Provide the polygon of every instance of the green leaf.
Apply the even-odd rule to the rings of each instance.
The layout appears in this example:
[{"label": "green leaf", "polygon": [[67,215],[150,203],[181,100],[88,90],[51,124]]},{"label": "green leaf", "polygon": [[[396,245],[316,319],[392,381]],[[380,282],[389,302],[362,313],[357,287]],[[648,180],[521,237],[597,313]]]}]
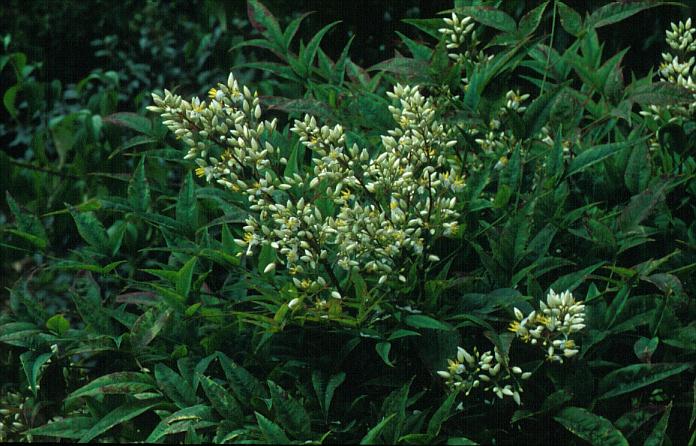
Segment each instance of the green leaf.
[{"label": "green leaf", "polygon": [[409,315],[403,321],[408,325],[417,328],[424,328],[442,330],[451,330],[451,326],[443,322],[437,320],[425,315]]},{"label": "green leaf", "polygon": [[89,272],[81,272],[75,279],[71,297],[83,321],[88,325],[90,330],[94,331],[100,334],[114,335],[116,331],[108,311],[102,304],[100,287]]},{"label": "green leaf", "polygon": [[450,415],[451,409],[459,393],[452,392],[443,402],[430,419],[427,428],[427,433],[433,438],[437,437],[440,431],[442,425]]},{"label": "green leaf", "polygon": [[12,345],[26,347],[27,345],[34,335],[40,333],[41,331],[35,324],[28,322],[11,322],[0,326],[0,342],[6,343]]},{"label": "green leaf", "polygon": [[276,75],[282,78],[303,84],[303,78],[299,77],[288,65],[272,62],[248,62],[246,63],[238,64],[233,68],[250,68],[262,70]]},{"label": "green leaf", "polygon": [[290,444],[290,440],[280,426],[276,424],[259,413],[255,412],[258,425],[266,441],[270,444]]},{"label": "green leaf", "polygon": [[518,27],[518,33],[523,37],[532,34],[538,27],[545,11],[548,1],[545,1],[544,3],[525,14],[520,20]]},{"label": "green leaf", "polygon": [[289,49],[291,42],[295,35],[298,30],[301,23],[308,15],[312,14],[312,12],[306,12],[291,21],[289,25],[286,28],[283,34],[283,38],[286,50]]},{"label": "green leaf", "polygon": [[37,354],[32,351],[26,351],[20,355],[20,361],[21,363],[31,390],[36,397],[37,393],[37,387],[39,383],[42,368],[51,357],[54,354],[50,353]]},{"label": "green leaf", "polygon": [[256,0],[248,0],[247,5],[247,15],[252,26],[270,40],[271,43],[282,53],[286,43],[280,27],[276,19],[270,11],[260,2]]},{"label": "green leaf", "polygon": [[589,275],[604,264],[606,262],[602,261],[576,272],[565,275],[557,279],[549,288],[559,293],[566,290],[572,291],[580,285],[587,277]]},{"label": "green leaf", "polygon": [[397,31],[395,32],[401,39],[408,48],[411,53],[415,59],[429,61],[433,54],[433,50],[427,46],[419,43],[405,35]]},{"label": "green leaf", "polygon": [[103,254],[110,254],[111,250],[111,246],[107,232],[103,225],[92,212],[78,212],[73,206],[66,204],[76,224],[78,232],[85,241]]},{"label": "green leaf", "polygon": [[298,161],[299,151],[302,150],[302,145],[298,143],[293,145],[288,161],[284,169],[284,176],[287,177],[292,178],[294,174],[299,173],[299,166]]},{"label": "green leaf", "polygon": [[574,36],[579,36],[583,30],[582,19],[579,13],[574,10],[562,2],[557,2],[558,10],[560,17],[560,21],[563,28],[570,34]]},{"label": "green leaf", "polygon": [[85,433],[95,425],[96,419],[91,417],[71,417],[48,423],[48,424],[31,429],[25,432],[25,434],[37,437],[53,437],[77,440],[85,435]]},{"label": "green leaf", "polygon": [[129,181],[128,190],[128,196],[129,202],[134,209],[145,212],[147,211],[150,201],[150,191],[145,172],[145,157],[142,157]]},{"label": "green leaf", "polygon": [[657,206],[665,200],[667,192],[673,185],[669,180],[664,180],[658,182],[639,194],[633,196],[630,202],[622,211],[617,220],[618,227],[623,231],[627,231],[635,228],[647,218],[654,211]]},{"label": "green leaf", "polygon": [[301,54],[303,64],[307,67],[308,73],[311,68],[314,62],[315,57],[321,41],[326,33],[337,24],[341,21],[335,21],[325,26],[319,31],[315,35],[310,41],[307,45],[303,54]]},{"label": "green leaf", "polygon": [[140,351],[156,338],[159,333],[164,327],[171,317],[173,310],[169,309],[162,311],[157,315],[158,310],[151,308],[146,311],[136,320],[131,329],[130,338],[131,346],[135,352]]},{"label": "green leaf", "polygon": [[647,9],[659,6],[659,2],[651,1],[613,2],[605,5],[599,8],[592,13],[587,20],[586,26],[590,27],[597,28],[619,22],[637,13]]},{"label": "green leaf", "polygon": [[428,66],[426,62],[422,60],[400,56],[399,56],[383,61],[372,66],[367,69],[369,71],[384,71],[403,76],[407,79],[413,81],[426,81],[428,78]]},{"label": "green leaf", "polygon": [[475,445],[479,445],[480,444],[476,442],[465,437],[449,437],[446,444],[448,445],[467,446]]},{"label": "green leaf", "polygon": [[108,264],[103,267],[97,264],[84,263],[70,260],[61,260],[49,265],[48,269],[87,271],[94,272],[103,274],[107,274],[123,263],[128,263],[125,260],[113,262]]},{"label": "green leaf", "polygon": [[[15,222],[19,230],[18,232],[11,230],[8,231],[24,237],[28,239],[33,243],[42,249],[48,244],[48,238],[44,227],[38,217],[32,214],[22,212],[22,211],[8,190],[6,193],[6,199],[8,206],[15,218]],[[20,231],[25,235],[20,235]]]},{"label": "green leaf", "polygon": [[383,429],[388,425],[397,414],[393,412],[392,414],[382,419],[377,425],[370,429],[360,442],[361,445],[365,445],[382,444],[378,439],[381,434]]},{"label": "green leaf", "polygon": [[267,393],[262,383],[245,369],[239,366],[223,354],[218,352],[217,355],[226,377],[235,395],[240,402],[245,405],[250,406],[254,397],[267,398]]},{"label": "green leaf", "polygon": [[645,387],[683,372],[689,368],[689,364],[671,363],[657,363],[655,364],[633,364],[613,371],[600,380],[598,388],[599,400],[612,398],[621,395],[632,392],[638,389]]},{"label": "green leaf", "polygon": [[236,425],[241,426],[244,420],[242,410],[236,399],[232,396],[230,392],[225,389],[219,384],[212,379],[204,375],[199,375],[201,385],[213,408],[226,420],[230,421]]},{"label": "green leaf", "polygon": [[644,446],[662,446],[665,439],[668,422],[672,407],[672,402],[666,407],[662,416],[658,422],[653,429],[649,437],[644,441]]},{"label": "green leaf", "polygon": [[267,383],[270,390],[273,410],[277,421],[291,434],[298,438],[308,438],[311,432],[311,420],[303,405],[298,402],[285,392],[280,386],[269,380]]},{"label": "green leaf", "polygon": [[411,330],[403,329],[399,329],[392,332],[388,338],[388,341],[392,341],[400,338],[412,336],[421,336],[421,333],[416,332]]},{"label": "green leaf", "polygon": [[652,356],[656,350],[658,346],[659,342],[659,338],[657,337],[650,339],[642,337],[635,342],[634,347],[634,352],[637,358],[643,362],[649,362]]},{"label": "green leaf", "polygon": [[124,404],[111,411],[97,422],[79,439],[79,443],[86,443],[91,441],[115,426],[125,422],[161,404],[161,400],[159,398],[154,401],[152,399],[131,401]]},{"label": "green leaf", "polygon": [[17,94],[19,90],[20,84],[15,84],[6,90],[3,96],[3,104],[10,115],[14,120],[17,116],[18,112],[15,105],[16,99]]},{"label": "green leaf", "polygon": [[576,156],[571,162],[568,171],[568,176],[570,176],[583,171],[592,166],[618,153],[633,144],[638,142],[621,142],[619,143],[613,143],[598,145],[585,149]]},{"label": "green leaf", "polygon": [[523,126],[525,130],[525,137],[530,137],[536,134],[548,123],[552,108],[558,96],[563,89],[558,87],[550,87],[552,88],[535,99],[534,99],[528,107],[523,116]]},{"label": "green leaf", "polygon": [[624,176],[625,185],[632,194],[637,194],[645,189],[651,176],[651,161],[648,144],[642,143],[634,146],[628,159]]},{"label": "green leaf", "polygon": [[135,113],[127,112],[122,112],[109,115],[104,118],[103,121],[114,125],[131,129],[143,134],[153,136],[152,123],[150,119]]},{"label": "green leaf", "polygon": [[179,294],[186,298],[188,297],[190,291],[193,275],[194,269],[197,261],[197,257],[193,257],[184,264],[178,272],[176,278],[176,289]]},{"label": "green leaf", "polygon": [[95,396],[107,394],[126,394],[130,395],[156,389],[154,380],[148,375],[144,373],[134,372],[117,372],[99,377],[68,395],[67,400],[71,400],[81,397]]},{"label": "green leaf", "polygon": [[380,342],[375,345],[375,349],[380,357],[384,362],[384,363],[390,367],[394,367],[394,365],[389,359],[389,354],[391,347],[391,342]]},{"label": "green leaf", "polygon": [[5,229],[6,232],[13,234],[22,238],[33,244],[33,245],[42,250],[46,248],[47,244],[48,243],[46,239],[43,239],[32,234],[27,233],[19,230],[11,229]]},{"label": "green leaf", "polygon": [[471,16],[473,19],[482,24],[504,32],[513,33],[517,30],[517,25],[514,19],[506,13],[500,10],[485,6],[471,6],[467,7],[456,8],[457,14]]},{"label": "green leaf", "polygon": [[210,427],[216,424],[212,419],[212,411],[210,407],[206,405],[201,404],[184,408],[168,416],[161,421],[150,434],[145,441],[145,443],[155,443],[165,436],[171,434],[185,432],[192,428]]},{"label": "green leaf", "polygon": [[258,270],[260,273],[264,273],[266,267],[270,264],[276,261],[276,250],[268,244],[263,245],[260,251],[258,261]]},{"label": "green leaf", "polygon": [[691,103],[693,100],[693,93],[681,86],[668,82],[661,81],[653,83],[646,83],[642,82],[629,85],[626,90],[628,100],[640,105],[674,105]]},{"label": "green leaf", "polygon": [[600,416],[594,414],[583,408],[575,407],[569,407],[562,410],[554,419],[575,435],[587,441],[593,445],[602,446],[628,446],[628,443],[621,432],[614,427],[610,421]]},{"label": "green leaf", "polygon": [[176,221],[189,231],[194,232],[198,227],[198,210],[196,198],[194,181],[190,170],[185,177],[178,198],[176,206]]},{"label": "green leaf", "polygon": [[136,147],[142,145],[149,144],[159,141],[155,138],[143,135],[138,135],[131,138],[126,141],[115,150],[110,153],[107,159],[111,160],[124,151],[133,147]]},{"label": "green leaf", "polygon": [[183,408],[197,404],[197,398],[193,389],[190,384],[174,371],[162,363],[157,363],[154,370],[155,377],[159,388],[161,389],[163,393],[181,408]]},{"label": "green leaf", "polygon": [[328,418],[328,414],[331,402],[332,402],[335,391],[344,381],[346,377],[346,373],[342,372],[332,376],[327,383],[326,380],[318,370],[314,370],[312,373],[312,384],[320,406],[325,419],[326,421]]},{"label": "green leaf", "polygon": [[50,330],[56,333],[60,336],[62,336],[70,329],[70,324],[68,320],[61,314],[56,314],[47,320],[46,327]]},{"label": "green leaf", "polygon": [[689,429],[692,429],[693,426],[696,421],[696,379],[695,379],[692,387],[693,395],[692,407],[692,411],[689,423]]}]

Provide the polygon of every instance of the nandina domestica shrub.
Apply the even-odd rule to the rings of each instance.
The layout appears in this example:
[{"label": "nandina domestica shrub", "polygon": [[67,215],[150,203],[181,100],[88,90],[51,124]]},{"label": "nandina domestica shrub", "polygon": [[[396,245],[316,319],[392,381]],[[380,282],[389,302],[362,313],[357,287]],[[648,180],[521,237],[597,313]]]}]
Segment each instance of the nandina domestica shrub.
[{"label": "nandina domestica shrub", "polygon": [[[261,36],[238,44],[233,50],[261,49],[276,61],[248,61],[208,90],[207,98],[185,97],[172,85],[153,93],[148,116],[118,112],[107,121],[138,134],[119,150],[135,157],[121,194],[96,193],[91,201],[65,207],[85,243],[21,278],[10,291],[9,307],[0,320],[0,337],[12,374],[2,398],[3,438],[125,441],[412,444],[572,444],[687,443],[693,424],[694,284],[690,274],[696,264],[694,125],[694,32],[690,19],[672,24],[657,73],[629,73],[623,65],[628,50],[608,55],[597,31],[658,7],[656,2],[611,2],[583,16],[561,1],[543,2],[524,12],[499,1],[495,7],[458,2],[441,18],[408,20],[415,28],[395,57],[366,69],[352,62],[350,40],[335,60],[320,48],[333,23],[299,44],[295,38],[305,16],[295,17],[284,27],[262,3],[248,0],[249,21]],[[15,223],[6,233],[46,250],[44,224],[7,195]],[[261,70],[276,83],[241,82],[243,69]],[[57,271],[70,272],[64,287],[49,285]],[[41,287],[61,297],[57,306]]]}]

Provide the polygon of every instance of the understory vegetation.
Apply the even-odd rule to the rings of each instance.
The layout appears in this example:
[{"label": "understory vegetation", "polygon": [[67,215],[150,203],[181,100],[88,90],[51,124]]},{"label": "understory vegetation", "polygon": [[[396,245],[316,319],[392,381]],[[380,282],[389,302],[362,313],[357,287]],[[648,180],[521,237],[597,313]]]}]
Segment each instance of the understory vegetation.
[{"label": "understory vegetation", "polygon": [[[682,6],[655,1],[605,2],[576,11],[570,1],[455,1],[434,17],[420,17],[415,5],[397,32],[374,53],[356,44],[360,36],[337,37],[338,23],[317,23],[305,10],[289,11],[283,2],[95,2],[95,9],[69,2],[62,13],[89,18],[104,35],[82,28],[99,66],[83,77],[46,78],[55,58],[22,30],[26,21],[46,22],[34,38],[50,37],[54,15],[30,8],[4,38],[0,66],[4,110],[0,130],[0,185],[6,200],[0,209],[2,296],[0,319],[0,441],[32,441],[319,444],[533,444],[654,445],[693,444],[696,440],[696,282],[696,28]],[[644,48],[623,46],[627,28],[643,16],[660,28],[635,38]],[[369,60],[388,49],[387,60]]]}]

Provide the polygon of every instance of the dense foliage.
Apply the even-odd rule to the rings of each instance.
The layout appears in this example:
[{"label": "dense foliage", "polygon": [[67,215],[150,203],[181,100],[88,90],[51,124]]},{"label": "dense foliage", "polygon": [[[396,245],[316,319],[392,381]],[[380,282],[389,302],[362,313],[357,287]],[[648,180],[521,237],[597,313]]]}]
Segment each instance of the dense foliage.
[{"label": "dense foliage", "polygon": [[696,266],[696,29],[689,20],[675,20],[660,37],[661,54],[648,72],[625,69],[634,49],[620,47],[606,30],[665,7],[656,1],[611,2],[581,13],[561,1],[537,2],[525,11],[520,2],[457,1],[437,18],[408,18],[395,56],[367,68],[353,37],[326,50],[335,22],[305,32],[307,13],[277,19],[263,3],[252,0],[241,10],[207,1],[180,29],[171,28],[184,3],[149,3],[120,25],[124,12],[113,6],[114,26],[130,26],[130,41],[113,33],[91,42],[101,66],[73,84],[47,79],[20,25],[4,38],[0,65],[4,86],[0,186],[7,191],[0,224],[5,297],[0,313],[0,440],[407,444],[694,444],[696,409],[694,270]]}]

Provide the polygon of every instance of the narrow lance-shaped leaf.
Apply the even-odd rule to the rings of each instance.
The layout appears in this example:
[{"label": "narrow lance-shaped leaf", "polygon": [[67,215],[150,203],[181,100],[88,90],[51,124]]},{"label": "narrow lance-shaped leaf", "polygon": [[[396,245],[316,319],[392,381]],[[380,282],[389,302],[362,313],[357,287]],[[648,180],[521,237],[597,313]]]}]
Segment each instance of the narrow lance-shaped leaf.
[{"label": "narrow lance-shaped leaf", "polygon": [[159,398],[154,401],[152,399],[146,400],[137,400],[128,402],[118,407],[110,412],[92,426],[79,440],[80,444],[89,442],[116,426],[134,418],[162,403]]},{"label": "narrow lance-shaped leaf", "polygon": [[561,25],[568,33],[575,36],[579,36],[583,29],[582,18],[579,13],[562,2],[558,1],[556,4],[559,12]]},{"label": "narrow lance-shaped leaf", "polygon": [[155,376],[159,387],[166,396],[176,403],[179,407],[184,408],[196,404],[197,398],[195,393],[190,385],[177,373],[168,367],[161,363],[157,363],[154,370]]},{"label": "narrow lance-shaped leaf", "polygon": [[186,298],[190,292],[194,269],[196,264],[197,258],[192,256],[180,269],[177,274],[176,282],[176,286],[177,292],[181,295]]},{"label": "narrow lance-shaped leaf", "polygon": [[192,232],[196,230],[198,225],[198,210],[195,192],[195,186],[191,172],[189,171],[185,177],[178,198],[176,209],[176,221],[181,224],[188,230]]},{"label": "narrow lance-shaped leaf", "polygon": [[568,171],[568,176],[579,173],[600,162],[641,141],[635,141],[633,142],[624,142],[604,144],[595,146],[583,150],[571,161]]},{"label": "narrow lance-shaped leaf", "polygon": [[629,393],[663,380],[683,372],[689,368],[689,364],[671,363],[658,363],[654,364],[633,364],[614,371],[605,376],[599,383],[599,387],[598,391],[599,395],[598,399],[606,399]]},{"label": "narrow lance-shaped leaf", "polygon": [[561,424],[572,433],[594,445],[599,446],[628,446],[628,442],[620,431],[614,427],[610,421],[583,408],[575,407],[568,407],[561,411],[554,419]]},{"label": "narrow lance-shaped leaf", "polygon": [[91,417],[70,417],[48,423],[48,424],[31,429],[24,433],[37,437],[51,437],[76,440],[81,438],[96,424],[96,419]]},{"label": "narrow lance-shaped leaf", "polygon": [[244,420],[242,410],[236,399],[232,396],[230,392],[225,389],[219,384],[207,376],[201,375],[199,379],[205,393],[215,410],[226,420],[238,425],[242,425]]},{"label": "narrow lance-shaped leaf", "polygon": [[666,433],[668,422],[671,413],[672,405],[671,401],[666,408],[662,416],[653,429],[649,437],[644,441],[644,446],[662,446],[666,437]]},{"label": "narrow lance-shaped leaf", "polygon": [[129,202],[134,209],[145,212],[148,208],[150,200],[150,192],[149,187],[145,173],[145,157],[142,157],[129,182],[128,193]]},{"label": "narrow lance-shaped leaf", "polygon": [[518,29],[514,19],[506,13],[500,10],[495,9],[491,7],[481,6],[478,7],[470,6],[466,7],[457,8],[456,11],[458,14],[470,16],[479,23],[496,29],[505,32],[514,33]]},{"label": "narrow lance-shaped leaf", "polygon": [[280,426],[270,420],[259,413],[255,412],[258,425],[266,441],[270,444],[290,444],[290,441],[285,433]]},{"label": "narrow lance-shaped leaf", "polygon": [[103,225],[92,212],[78,212],[73,206],[66,204],[77,226],[78,232],[85,241],[96,249],[101,253],[110,253],[111,249],[111,246],[108,235],[104,226]]},{"label": "narrow lance-shaped leaf", "polygon": [[71,400],[80,397],[93,396],[107,394],[133,394],[155,389],[154,380],[148,375],[144,373],[132,372],[117,372],[111,374],[99,377],[68,395],[67,400]]},{"label": "narrow lance-shaped leaf", "polygon": [[302,57],[303,64],[307,67],[308,72],[310,71],[312,66],[318,49],[321,41],[326,33],[333,27],[341,21],[336,21],[327,25],[320,30],[316,34],[310,41],[305,49],[304,53]]},{"label": "narrow lance-shaped leaf", "polygon": [[649,1],[644,1],[620,2],[616,1],[605,5],[594,11],[587,20],[586,26],[597,28],[609,25],[623,20],[644,10],[658,6],[661,2]]}]

